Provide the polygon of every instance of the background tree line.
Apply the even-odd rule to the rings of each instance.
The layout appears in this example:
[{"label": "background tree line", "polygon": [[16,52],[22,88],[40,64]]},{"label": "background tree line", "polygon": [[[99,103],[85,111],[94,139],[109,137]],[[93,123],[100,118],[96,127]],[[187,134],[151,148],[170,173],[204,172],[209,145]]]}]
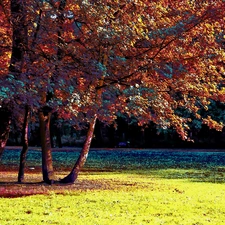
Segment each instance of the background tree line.
[{"label": "background tree line", "polygon": [[[207,125],[202,125],[201,121],[195,120],[192,124],[189,136],[190,135],[193,141],[182,140],[174,129],[163,129],[151,122],[145,126],[142,127],[138,126],[136,118],[131,118],[125,115],[122,115],[116,119],[117,127],[110,125],[105,125],[103,122],[97,121],[92,142],[91,147],[102,148],[126,147],[135,148],[213,148],[211,149],[219,148],[224,149],[225,143],[225,136],[224,128],[221,132],[214,129],[210,129]],[[66,121],[60,120],[53,116],[51,120],[50,135],[51,133],[51,146],[60,148],[63,147],[81,147],[85,140],[86,130],[77,130]],[[225,115],[224,104],[219,102],[212,102],[209,111],[211,116],[224,123]],[[29,140],[30,146],[36,146],[40,147],[40,132],[37,124],[34,121],[34,124],[31,123],[29,127]],[[11,123],[12,130],[9,136],[8,145],[22,145],[21,133],[18,129],[17,131],[14,123]]]}]

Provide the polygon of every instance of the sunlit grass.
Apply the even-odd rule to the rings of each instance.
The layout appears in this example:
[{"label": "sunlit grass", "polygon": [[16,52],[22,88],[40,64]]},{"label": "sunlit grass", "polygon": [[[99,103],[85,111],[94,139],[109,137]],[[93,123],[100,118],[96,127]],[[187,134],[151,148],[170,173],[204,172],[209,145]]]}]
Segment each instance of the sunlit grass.
[{"label": "sunlit grass", "polygon": [[[126,173],[118,172],[82,172],[77,183],[66,188],[66,186],[47,186],[42,184],[30,185],[18,185],[17,188],[24,188],[24,192],[30,188],[42,190],[46,194],[40,195],[35,195],[16,198],[0,198],[0,205],[1,209],[0,220],[0,225],[13,224],[66,224],[104,225],[108,224],[180,224],[188,225],[201,224],[225,224],[225,206],[224,201],[225,185],[221,183],[199,182],[194,182],[190,179],[186,177],[180,177],[187,172],[174,169],[170,171],[162,170],[156,173],[146,170],[135,173],[126,171]],[[170,175],[180,174],[176,179]],[[59,176],[63,175],[63,171],[57,175]]]}]

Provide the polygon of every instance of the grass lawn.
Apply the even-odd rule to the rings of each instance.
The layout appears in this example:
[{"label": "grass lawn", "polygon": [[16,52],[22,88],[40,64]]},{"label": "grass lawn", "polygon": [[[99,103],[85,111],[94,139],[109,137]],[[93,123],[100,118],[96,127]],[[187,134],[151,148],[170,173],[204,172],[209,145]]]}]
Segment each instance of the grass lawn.
[{"label": "grass lawn", "polygon": [[[224,202],[225,188],[225,153],[160,151],[92,151],[89,156],[87,164],[74,185],[65,186],[61,185],[49,186],[41,183],[39,151],[31,151],[28,156],[25,185],[16,183],[19,151],[11,150],[4,153],[1,163],[0,176],[0,225],[11,224],[54,224],[101,225],[110,224],[115,225],[144,224],[193,225],[208,224],[212,225],[225,224],[225,206]],[[68,173],[68,169],[76,156],[76,152],[54,152],[53,156],[56,162],[55,166],[58,177],[62,177]]]}]

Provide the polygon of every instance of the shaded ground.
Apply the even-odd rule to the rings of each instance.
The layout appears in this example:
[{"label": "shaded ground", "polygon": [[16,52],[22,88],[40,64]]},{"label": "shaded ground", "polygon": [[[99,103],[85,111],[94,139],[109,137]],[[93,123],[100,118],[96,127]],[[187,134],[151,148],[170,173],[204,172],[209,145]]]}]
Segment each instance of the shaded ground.
[{"label": "shaded ground", "polygon": [[[96,175],[118,173],[125,173],[139,176],[175,179],[188,179],[195,182],[200,182],[225,183],[225,152],[209,151],[197,150],[189,151],[180,149],[170,150],[148,150],[144,149],[140,150],[129,149],[105,150],[99,150],[93,149],[90,153],[86,164],[81,174],[75,184],[66,186],[61,184],[55,184],[51,186],[41,183],[42,179],[41,170],[41,152],[36,148],[30,148],[27,157],[27,165],[25,171],[25,183],[21,184],[17,184],[17,174],[19,162],[20,149],[16,148],[6,149],[3,155],[0,164],[0,196],[5,197],[16,197],[25,195],[40,194],[46,194],[52,191],[59,193],[74,190],[104,190],[120,188],[126,186],[138,185],[131,182],[133,181],[123,183],[116,180],[108,180],[99,178],[97,179],[91,179]],[[72,149],[54,149],[53,153],[54,165],[56,173],[56,179],[62,178],[67,175],[77,158],[79,153],[79,149]]]},{"label": "shaded ground", "polygon": [[40,182],[41,178],[40,174],[34,173],[26,174],[26,180],[29,180],[29,182],[25,182],[21,184],[20,184],[14,181],[16,177],[16,172],[8,172],[2,173],[1,171],[0,181],[1,179],[0,186],[0,197],[18,197],[27,195],[40,194],[49,194],[52,190],[56,193],[64,193],[65,191],[82,190],[82,191],[89,190],[101,190],[110,189],[110,188],[112,184],[107,182],[103,180],[96,180],[78,179],[73,185],[69,185],[55,184],[51,186]]},{"label": "shaded ground", "polygon": [[[112,172],[111,175],[107,172],[95,171],[94,172],[86,171],[81,172],[79,177],[74,184],[70,185],[65,185],[57,183],[50,185],[40,182],[41,178],[40,173],[36,173],[34,172],[26,174],[26,179],[24,183],[19,183],[15,181],[17,175],[17,171],[3,172],[1,170],[0,179],[0,197],[18,197],[31,195],[38,194],[50,194],[53,192],[59,194],[64,194],[71,191],[89,191],[93,190],[97,191],[108,190],[114,190],[129,189],[132,187],[139,188],[152,188],[148,185],[152,184],[149,181],[145,183],[131,180],[121,179],[115,179],[115,176],[120,178],[121,174],[119,173]],[[66,175],[66,172],[58,172],[55,176],[59,178]],[[129,174],[124,176],[133,177],[139,177],[136,175]],[[139,179],[144,179],[141,175]],[[109,174],[109,176],[106,175]]]}]

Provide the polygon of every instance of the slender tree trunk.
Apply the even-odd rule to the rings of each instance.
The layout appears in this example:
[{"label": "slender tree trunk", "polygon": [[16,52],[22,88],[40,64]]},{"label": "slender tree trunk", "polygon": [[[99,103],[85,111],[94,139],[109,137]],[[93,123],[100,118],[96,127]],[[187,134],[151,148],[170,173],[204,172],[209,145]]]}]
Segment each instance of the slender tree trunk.
[{"label": "slender tree trunk", "polygon": [[24,180],[24,171],[25,165],[26,155],[28,151],[28,132],[29,118],[29,114],[30,114],[28,105],[26,105],[25,108],[25,112],[23,125],[22,132],[22,143],[23,147],[20,156],[20,161],[18,177],[18,182],[23,182]]},{"label": "slender tree trunk", "polygon": [[[49,107],[43,107],[39,112],[40,133],[41,138],[42,152],[42,170],[43,178],[44,182],[51,184],[54,182],[54,173],[52,161],[51,144],[50,128],[51,110],[47,109]],[[64,20],[63,11],[64,9],[66,4],[66,0],[62,0],[61,2],[60,0],[59,10],[61,13],[59,19],[59,29],[57,34],[58,36],[58,41],[59,45],[57,53],[57,59],[60,61],[62,59],[62,55],[63,53],[60,47],[62,43],[61,42],[61,29],[62,31],[61,22],[62,24]],[[41,93],[43,105],[51,99],[53,93],[49,92],[48,94],[48,92],[45,94]],[[55,75],[52,77],[57,76],[57,71],[58,70],[57,65],[55,69],[56,71]]]},{"label": "slender tree trunk", "polygon": [[5,148],[8,138],[1,139],[3,138],[1,136],[0,143],[0,160],[4,152]]},{"label": "slender tree trunk", "polygon": [[43,181],[49,184],[52,184],[53,182],[54,177],[54,173],[52,161],[51,145],[50,134],[50,124],[51,112],[43,112],[43,110],[40,110],[39,113],[40,134],[41,138],[42,156],[42,167]]},{"label": "slender tree trunk", "polygon": [[10,112],[6,109],[1,109],[0,112],[0,160],[3,153],[8,139],[10,128]]},{"label": "slender tree trunk", "polygon": [[26,50],[28,42],[27,37],[28,39],[27,32],[26,17],[25,6],[24,8],[25,1],[15,0],[11,0],[11,17],[13,30],[12,41],[13,46],[12,47],[12,51],[11,60],[9,68],[9,71],[14,75],[16,79],[19,79],[22,70],[24,59],[24,54]]},{"label": "slender tree trunk", "polygon": [[80,153],[80,155],[74,166],[69,175],[64,178],[61,181],[60,179],[60,183],[65,183],[67,184],[74,183],[77,178],[80,171],[84,165],[87,159],[91,143],[93,136],[95,126],[97,117],[96,114],[90,123],[87,135],[86,140],[82,149]]}]

